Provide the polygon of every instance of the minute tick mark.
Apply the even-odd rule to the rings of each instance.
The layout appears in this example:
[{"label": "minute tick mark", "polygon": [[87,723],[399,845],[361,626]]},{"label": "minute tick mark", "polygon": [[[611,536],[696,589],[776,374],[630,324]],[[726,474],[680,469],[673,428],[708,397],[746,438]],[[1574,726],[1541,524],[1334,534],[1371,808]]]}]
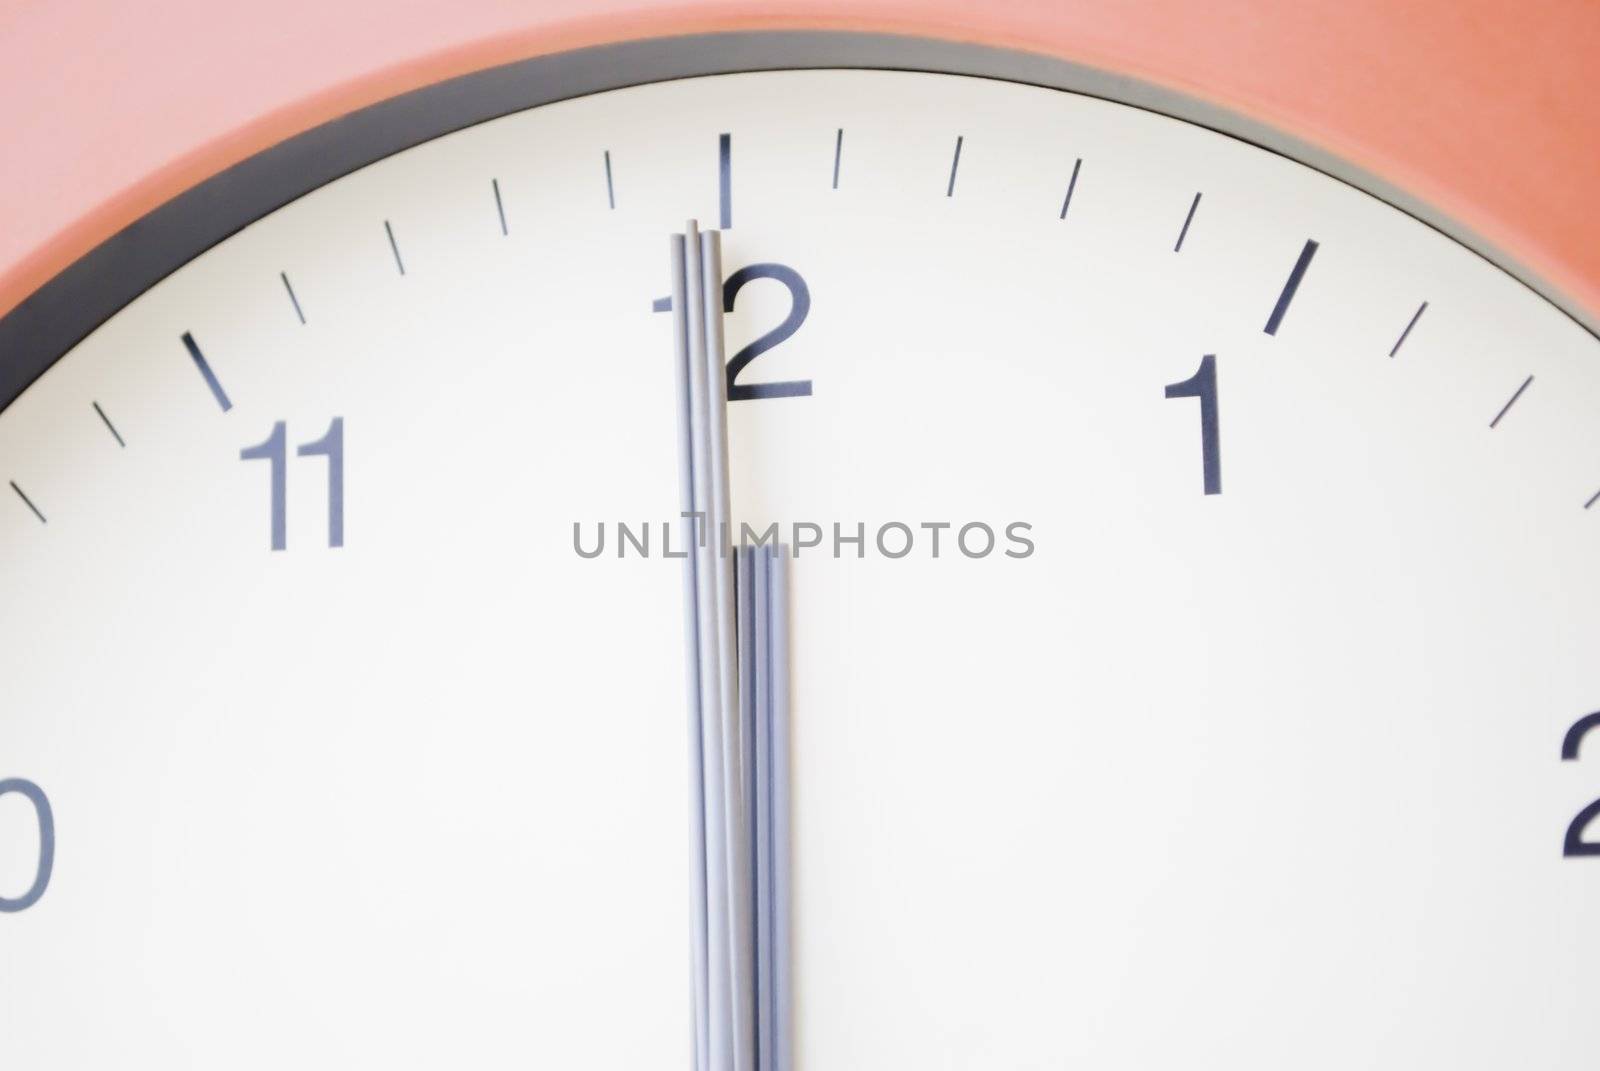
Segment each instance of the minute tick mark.
[{"label": "minute tick mark", "polygon": [[390,221],[386,219],[384,225],[393,254],[396,265],[400,275],[404,276],[406,272],[392,227]]},{"label": "minute tick mark", "polygon": [[98,415],[113,436],[120,447],[125,447],[125,441],[97,401],[93,401],[91,404]]},{"label": "minute tick mark", "polygon": [[232,407],[232,403],[222,387],[210,365],[190,332],[184,332],[181,338],[193,361],[223,412],[229,411]]},{"label": "minute tick mark", "polygon": [[497,178],[493,178],[491,182],[499,222],[503,237],[509,234],[508,227],[500,189]]},{"label": "minute tick mark", "polygon": [[294,290],[285,272],[280,272],[280,277],[284,285],[300,324],[304,325],[306,320]]},{"label": "minute tick mark", "polygon": [[964,140],[964,136],[958,136],[955,146],[947,188],[947,198],[952,197],[955,184]]},{"label": "minute tick mark", "polygon": [[1203,193],[1197,192],[1194,196],[1174,246],[1174,252],[1180,252],[1201,199]]},{"label": "minute tick mark", "polygon": [[12,489],[33,513],[41,523],[48,524],[46,518],[38,508],[13,480],[9,482]]},{"label": "minute tick mark", "polygon": [[842,153],[842,148],[843,128],[838,128],[836,135],[835,156],[833,164],[832,183],[832,188],[836,190],[839,185],[840,166]]},{"label": "minute tick mark", "polygon": [[1535,377],[1530,374],[1517,389],[1490,423],[1488,428],[1495,429],[1508,412],[1532,383]]},{"label": "minute tick mark", "polygon": [[1265,333],[1275,336],[1286,312],[1298,289],[1309,265],[1319,246],[1318,242],[1308,239],[1305,244],[1281,292],[1264,328]]},{"label": "minute tick mark", "polygon": [[1403,344],[1428,306],[1428,301],[1423,301],[1389,352],[1389,357],[1395,357],[1399,349]]},{"label": "minute tick mark", "polygon": [[1080,171],[1082,159],[1077,157],[1073,167],[1058,219],[1064,220],[1068,212]]},{"label": "minute tick mark", "polygon": [[611,157],[609,150],[605,150],[603,156],[609,209],[614,210],[616,206],[615,200]]},{"label": "minute tick mark", "polygon": [[1595,494],[1585,503],[1583,508],[1587,510],[1594,506],[1597,501],[1600,501],[1600,490],[1597,490]]},{"label": "minute tick mark", "polygon": [[732,227],[731,160],[731,133],[721,133],[719,137],[719,212],[721,229],[726,230]]}]

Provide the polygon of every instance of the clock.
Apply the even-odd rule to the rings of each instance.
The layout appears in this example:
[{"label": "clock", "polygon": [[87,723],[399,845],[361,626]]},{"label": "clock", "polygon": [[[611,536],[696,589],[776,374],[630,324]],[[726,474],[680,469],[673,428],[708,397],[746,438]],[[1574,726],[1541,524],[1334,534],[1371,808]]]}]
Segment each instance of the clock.
[{"label": "clock", "polygon": [[1582,280],[1327,152],[1311,138],[1064,58],[932,37],[728,27],[727,32],[590,43],[404,87],[198,180],[64,265],[0,319],[0,676],[1,1054],[16,1067],[492,1066],[765,1068],[1587,1067],[1600,966],[1600,675],[1600,350]]}]

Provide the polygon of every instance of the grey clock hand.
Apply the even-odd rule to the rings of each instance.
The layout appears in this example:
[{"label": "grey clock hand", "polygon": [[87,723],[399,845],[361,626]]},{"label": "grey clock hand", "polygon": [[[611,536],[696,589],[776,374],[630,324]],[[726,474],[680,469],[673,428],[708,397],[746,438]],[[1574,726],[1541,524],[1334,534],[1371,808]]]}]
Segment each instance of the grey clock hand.
[{"label": "grey clock hand", "polygon": [[788,781],[786,571],[781,546],[730,548],[731,506],[728,478],[725,365],[722,341],[720,235],[698,233],[692,221],[671,243],[679,440],[680,495],[690,530],[685,568],[685,623],[689,686],[691,934],[695,1066],[702,1071],[768,1071],[788,1064]]},{"label": "grey clock hand", "polygon": [[699,976],[701,945],[695,920],[696,1052],[706,1071],[753,1071],[753,1038],[747,840],[740,766],[738,680],[732,564],[725,550],[728,511],[724,377],[721,351],[720,260],[714,235],[701,236],[692,221],[683,236],[673,238],[674,315],[680,396],[689,404],[680,412],[681,456],[689,459],[683,488],[684,512],[692,521],[688,570],[691,576],[689,640],[695,654],[690,718],[699,735],[699,754],[691,759],[702,813],[690,839],[703,845],[704,869],[693,878],[697,917],[703,889],[705,975]]},{"label": "grey clock hand", "polygon": [[706,824],[704,713],[701,701],[697,559],[692,550],[697,542],[693,517],[696,511],[696,470],[693,428],[694,397],[690,386],[691,332],[687,315],[689,282],[685,237],[675,234],[671,240],[672,306],[674,310],[675,379],[677,390],[680,502],[685,518],[687,556],[684,569],[685,650],[687,655],[690,863],[691,1000],[692,1004],[694,1067],[699,1071],[709,1068],[709,970],[708,897],[709,849]]},{"label": "grey clock hand", "polygon": [[741,631],[750,633],[748,655],[740,667],[749,677],[740,681],[749,697],[745,708],[750,770],[746,774],[753,830],[755,914],[757,1066],[763,1071],[788,1071],[791,1051],[791,1007],[789,989],[790,935],[790,833],[788,696],[789,680],[787,547],[779,546],[740,547]]},{"label": "grey clock hand", "polygon": [[726,420],[727,395],[723,341],[722,276],[720,232],[710,231],[700,234],[701,290],[707,452],[708,514],[705,527],[709,534],[716,603],[714,610],[720,711],[723,731],[722,776],[724,830],[727,847],[727,886],[729,910],[733,1062],[733,1071],[754,1071],[755,1059],[752,888],[748,814],[743,775],[744,744],[740,700],[734,567],[729,545],[732,528]]},{"label": "grey clock hand", "polygon": [[790,630],[790,572],[788,548],[780,544],[769,555],[770,580],[769,649],[770,685],[766,692],[769,706],[771,801],[771,903],[772,999],[770,1003],[774,1041],[773,1071],[790,1071],[793,1043],[791,976],[792,972],[792,832],[790,679],[791,661]]},{"label": "grey clock hand", "polygon": [[703,810],[691,839],[699,837],[704,847],[704,870],[695,876],[694,894],[703,892],[705,976],[695,996],[701,1007],[695,1037],[705,1036],[704,1050],[696,1053],[706,1071],[746,1071],[737,1059],[736,1019],[745,1005],[735,1000],[732,965],[737,932],[730,894],[734,880],[733,852],[740,842],[737,832],[739,801],[728,792],[729,751],[724,697],[732,690],[724,681],[738,672],[734,659],[723,657],[723,603],[719,590],[716,503],[727,499],[713,490],[714,475],[721,470],[713,456],[711,387],[708,381],[702,243],[693,222],[672,242],[674,287],[681,273],[685,288],[673,308],[675,333],[680,337],[679,394],[689,401],[679,418],[684,442],[679,452],[688,457],[689,475],[683,506],[690,521],[688,570],[692,578],[691,621],[687,640],[694,652],[694,695],[690,715],[699,736],[698,791]]}]

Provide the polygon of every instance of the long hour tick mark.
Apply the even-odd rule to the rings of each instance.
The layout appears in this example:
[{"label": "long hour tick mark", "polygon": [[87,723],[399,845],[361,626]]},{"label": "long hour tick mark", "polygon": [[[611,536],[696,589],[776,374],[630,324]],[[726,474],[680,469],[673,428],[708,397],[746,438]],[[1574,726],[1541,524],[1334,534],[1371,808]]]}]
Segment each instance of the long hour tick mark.
[{"label": "long hour tick mark", "polygon": [[725,230],[731,228],[732,203],[731,182],[731,133],[721,133],[719,137],[719,197],[720,227]]},{"label": "long hour tick mark", "polygon": [[1077,157],[1074,164],[1058,219],[1065,220],[1073,196],[1081,167],[1082,159]]},{"label": "long hour tick mark", "polygon": [[232,408],[232,404],[219,382],[214,372],[189,331],[182,334],[182,340],[192,359],[222,411],[227,412]]},{"label": "long hour tick mark", "polygon": [[609,150],[604,150],[604,163],[608,201],[609,208],[614,210],[616,206],[615,201],[611,158]]},{"label": "long hour tick mark", "polygon": [[499,222],[503,236],[508,235],[508,227],[500,189],[497,178],[492,178],[492,188]]},{"label": "long hour tick mark", "polygon": [[1308,239],[1305,244],[1281,292],[1264,328],[1265,333],[1275,336],[1286,312],[1300,285],[1307,269],[1319,246],[1318,242]]},{"label": "long hour tick mark", "polygon": [[955,146],[947,188],[947,198],[952,197],[955,184],[964,140],[964,136],[958,136]]},{"label": "long hour tick mark", "polygon": [[115,439],[120,447],[125,447],[125,442],[117,429],[97,401],[93,401],[92,406],[103,422]]},{"label": "long hour tick mark", "polygon": [[1399,349],[1403,344],[1428,306],[1428,301],[1423,301],[1389,352],[1389,357],[1395,357]]},{"label": "long hour tick mark", "polygon": [[303,325],[307,322],[294,290],[285,272],[280,272],[280,276],[290,299],[294,310],[300,323]]},{"label": "long hour tick mark", "polygon": [[842,151],[842,141],[844,130],[838,127],[836,134],[835,156],[833,164],[832,181],[832,189],[838,189]]},{"label": "long hour tick mark", "polygon": [[391,247],[397,268],[401,276],[405,276],[406,272],[394,233],[390,221],[385,220],[384,224],[389,243]]},{"label": "long hour tick mark", "polygon": [[9,482],[12,489],[22,501],[33,513],[41,523],[48,523],[44,515],[32,501],[13,480]]},{"label": "long hour tick mark", "polygon": [[1174,246],[1174,252],[1180,252],[1187,234],[1189,230],[1202,196],[1202,192],[1197,192],[1194,196]]},{"label": "long hour tick mark", "polygon": [[1496,428],[1501,421],[1534,380],[1534,376],[1530,374],[1517,389],[1489,424],[1490,429]]}]

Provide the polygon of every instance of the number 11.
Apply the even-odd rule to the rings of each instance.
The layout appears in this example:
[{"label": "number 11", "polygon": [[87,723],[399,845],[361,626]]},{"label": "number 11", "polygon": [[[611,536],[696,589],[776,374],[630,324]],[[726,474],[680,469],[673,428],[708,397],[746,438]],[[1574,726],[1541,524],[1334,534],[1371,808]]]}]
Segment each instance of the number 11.
[{"label": "number 11", "polygon": [[[270,506],[271,550],[280,551],[286,548],[287,433],[285,421],[277,421],[267,440],[240,451],[240,460],[268,460],[270,464]],[[297,446],[296,456],[326,456],[328,460],[328,546],[334,548],[343,547],[344,450],[342,417],[335,417],[322,439]]]}]

